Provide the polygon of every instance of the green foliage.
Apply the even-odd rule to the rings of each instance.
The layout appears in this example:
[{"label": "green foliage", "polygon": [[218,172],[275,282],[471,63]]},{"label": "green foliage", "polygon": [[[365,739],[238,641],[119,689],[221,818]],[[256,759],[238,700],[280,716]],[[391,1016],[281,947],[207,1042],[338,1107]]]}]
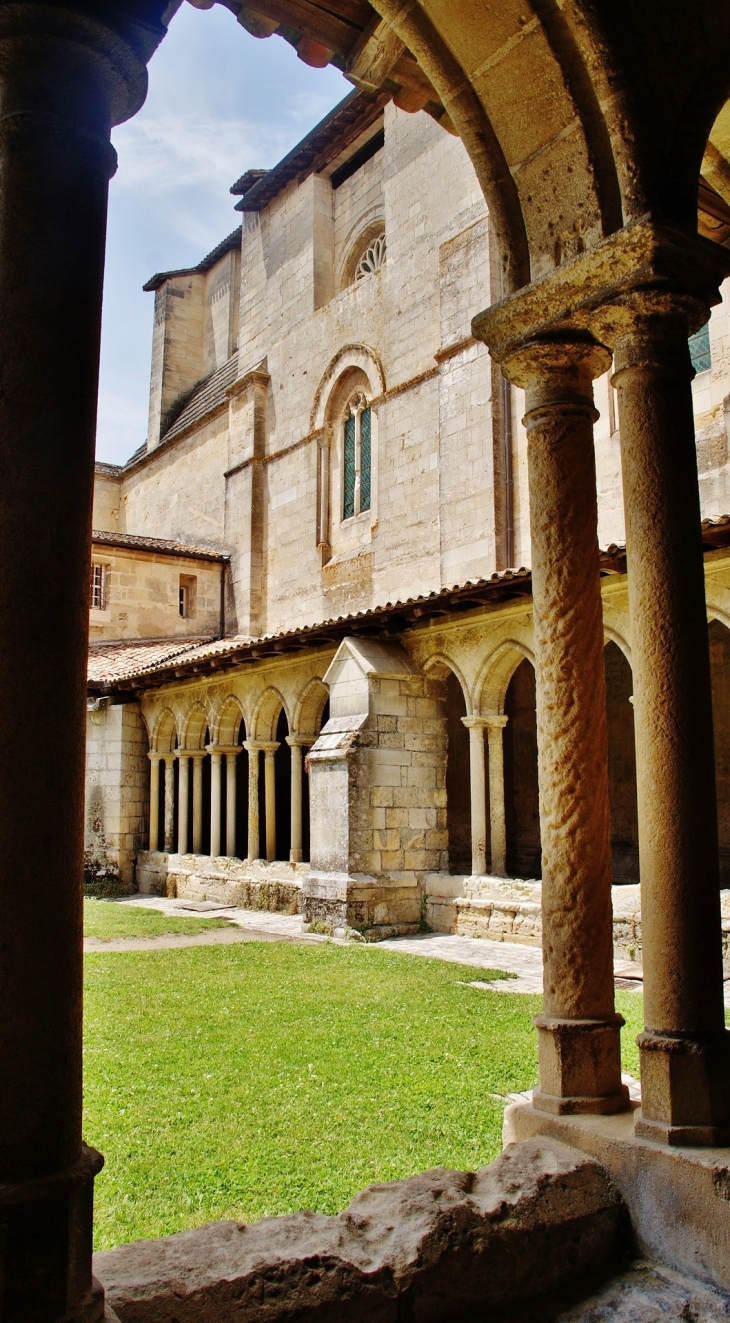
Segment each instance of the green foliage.
[{"label": "green foliage", "polygon": [[101,940],[111,940],[118,937],[155,937],[168,934],[195,934],[205,929],[228,927],[226,919],[168,916],[160,911],[106,901],[86,898],[84,902],[84,936]]},{"label": "green foliage", "polygon": [[108,1163],[96,1183],[96,1223],[99,1248],[144,1236],[157,1236],[227,1216],[247,1221],[304,1207],[334,1213],[369,1182],[399,1178],[438,1164],[469,1169],[487,1163],[499,1152],[504,1095],[535,1085],[536,1045],[532,1021],[540,1000],[465,987],[467,980],[497,977],[484,971],[362,946],[245,943],[240,945],[86,957],[86,1140],[104,1151]]}]

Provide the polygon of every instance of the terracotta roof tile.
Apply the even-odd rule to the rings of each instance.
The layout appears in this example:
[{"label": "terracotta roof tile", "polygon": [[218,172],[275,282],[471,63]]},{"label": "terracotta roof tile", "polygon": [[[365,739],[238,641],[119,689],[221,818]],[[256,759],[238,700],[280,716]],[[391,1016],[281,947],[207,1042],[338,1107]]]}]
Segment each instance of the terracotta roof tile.
[{"label": "terracotta roof tile", "polygon": [[209,546],[183,543],[177,541],[119,532],[96,530],[92,531],[92,544],[133,549],[155,554],[211,561],[222,563],[229,559],[229,553]]},{"label": "terracotta roof tile", "polygon": [[95,643],[89,644],[88,681],[90,685],[114,686],[116,682],[143,675],[160,667],[168,665],[173,659],[187,657],[202,646],[208,645],[214,640],[204,637],[152,640],[129,640]]}]

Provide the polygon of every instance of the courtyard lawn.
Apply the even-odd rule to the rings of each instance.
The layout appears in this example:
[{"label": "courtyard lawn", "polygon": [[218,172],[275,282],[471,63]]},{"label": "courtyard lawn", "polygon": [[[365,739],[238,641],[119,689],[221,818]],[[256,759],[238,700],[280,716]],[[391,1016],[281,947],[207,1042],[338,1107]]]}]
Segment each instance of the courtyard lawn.
[{"label": "courtyard lawn", "polygon": [[206,918],[169,916],[159,911],[111,901],[84,899],[84,936],[101,940],[111,940],[118,937],[156,937],[169,934],[195,934],[205,929],[228,927],[228,921],[221,918]]},{"label": "courtyard lawn", "polygon": [[[247,943],[241,945],[126,954],[96,954],[86,957],[85,1139],[103,1151],[108,1164],[96,1182],[96,1247],[104,1248],[138,1237],[159,1236],[226,1216],[248,1221],[305,1207],[333,1214],[369,1182],[399,1178],[436,1164],[473,1169],[498,1155],[505,1095],[532,1087],[536,1080],[536,1046],[531,1017],[540,1009],[540,998],[471,989],[465,982],[491,977],[482,970],[370,948]],[[626,1041],[637,1032],[641,998],[624,993],[620,1008],[633,1014]]]}]

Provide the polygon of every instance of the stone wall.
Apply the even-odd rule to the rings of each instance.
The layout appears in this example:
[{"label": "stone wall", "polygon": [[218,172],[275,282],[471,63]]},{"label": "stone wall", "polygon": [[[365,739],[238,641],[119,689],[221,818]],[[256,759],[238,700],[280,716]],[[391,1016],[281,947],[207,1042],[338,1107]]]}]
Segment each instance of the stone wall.
[{"label": "stone wall", "polygon": [[110,704],[102,699],[102,707],[87,714],[85,838],[85,879],[87,887],[102,890],[119,888],[133,891],[135,884],[135,864],[137,852],[145,842],[149,804],[148,734],[137,703]]},{"label": "stone wall", "polygon": [[206,901],[216,901],[223,905],[236,905],[247,909],[292,914],[300,912],[302,883],[309,873],[309,865],[283,862],[268,863],[264,861],[159,852],[139,851],[137,858],[137,887],[142,894]]},{"label": "stone wall", "polygon": [[[91,643],[112,639],[158,639],[162,637],[216,636],[219,632],[222,565],[215,562],[143,552],[138,550],[95,544],[92,548],[92,562],[105,567],[105,605],[103,610],[90,610],[89,626]],[[191,590],[191,613],[183,619],[179,612],[179,592],[182,575]]]}]

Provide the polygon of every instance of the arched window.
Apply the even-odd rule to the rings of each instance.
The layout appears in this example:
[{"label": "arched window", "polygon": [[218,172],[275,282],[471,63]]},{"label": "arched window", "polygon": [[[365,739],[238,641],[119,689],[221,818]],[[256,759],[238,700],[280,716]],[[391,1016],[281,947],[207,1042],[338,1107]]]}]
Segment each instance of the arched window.
[{"label": "arched window", "polygon": [[343,428],[343,520],[370,509],[371,499],[371,436],[372,432],[371,411],[363,394],[359,392],[350,402],[346,412]]}]

